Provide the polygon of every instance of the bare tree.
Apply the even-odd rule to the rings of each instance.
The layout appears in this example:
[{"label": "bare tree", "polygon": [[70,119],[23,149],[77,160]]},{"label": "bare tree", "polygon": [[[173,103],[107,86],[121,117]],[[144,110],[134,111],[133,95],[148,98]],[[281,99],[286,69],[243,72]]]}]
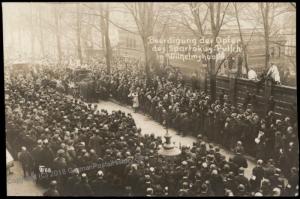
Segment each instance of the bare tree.
[{"label": "bare tree", "polygon": [[[205,35],[205,23],[207,20],[207,19],[209,12],[208,6],[205,3],[204,5],[205,7],[201,9],[199,3],[191,2],[193,3],[189,3],[189,8],[191,13],[193,17],[194,24],[196,25],[197,29],[197,34],[198,36],[202,36]],[[186,23],[191,30],[192,28],[186,20],[185,17],[184,18],[187,23]],[[201,14],[202,12],[206,14],[202,17],[201,18]]]},{"label": "bare tree", "polygon": [[259,3],[259,5],[262,17],[264,30],[265,46],[265,68],[267,68],[269,64],[270,56],[269,50],[270,42],[270,23],[269,19],[270,15],[270,3]]},{"label": "bare tree", "polygon": [[100,17],[100,23],[102,39],[102,45],[105,49],[105,54],[107,69],[107,74],[110,74],[111,70],[111,64],[112,52],[110,40],[109,35],[109,16],[110,14],[109,9],[109,5],[108,2],[105,6],[105,7],[101,4],[99,5]]},{"label": "bare tree", "polygon": [[108,3],[104,5],[103,3],[100,3],[98,7],[96,9],[92,7],[87,4],[83,4],[83,5],[90,10],[88,12],[80,13],[89,16],[100,17],[100,21],[99,25],[94,25],[94,24],[90,22],[86,22],[86,24],[94,28],[99,31],[100,31],[101,35],[101,39],[103,51],[104,51],[107,68],[107,73],[110,74],[111,70],[111,69],[112,49],[110,40],[109,31],[109,25],[111,24],[116,25],[110,19],[110,8]]},{"label": "bare tree", "polygon": [[249,71],[248,67],[247,52],[247,45],[245,44],[241,28],[240,23],[239,14],[237,6],[237,3],[233,3],[235,11],[235,15],[238,26],[240,38],[243,51],[244,60],[245,62],[245,66],[248,74],[248,69]]},{"label": "bare tree", "polygon": [[81,16],[80,9],[81,11],[80,3],[76,4],[76,28],[77,44],[77,55],[80,62],[81,65],[82,63],[82,57],[81,40]]},{"label": "bare tree", "polygon": [[44,37],[43,23],[42,12],[42,7],[40,6],[38,10],[38,23],[39,35],[39,39],[41,51],[42,57],[46,56],[45,55]]},{"label": "bare tree", "polygon": [[35,31],[34,26],[35,28],[34,21],[34,13],[33,6],[34,5],[30,4],[30,17],[29,15],[30,19],[29,18],[30,22],[30,32],[31,48],[31,60],[33,63],[35,56]]},{"label": "bare tree", "polygon": [[222,10],[222,3],[218,2],[219,3],[214,3],[210,2],[209,5],[210,14],[211,34],[212,40],[212,44],[211,46],[212,50],[209,54],[210,58],[208,60],[208,65],[210,80],[210,89],[212,100],[215,100],[216,96],[216,59],[213,57],[216,57],[217,51],[216,52],[215,47],[217,44],[217,38],[219,35],[219,33],[223,24],[224,18],[229,4],[228,2]]},{"label": "bare tree", "polygon": [[61,41],[60,28],[60,24],[61,16],[59,10],[58,5],[54,4],[53,6],[53,10],[55,22],[55,32],[56,40],[57,52],[58,64],[60,64],[62,60],[62,56]]},{"label": "bare tree", "polygon": [[[212,49],[210,52],[204,52],[207,58],[207,71],[209,75],[210,83],[210,90],[212,99],[214,100],[216,95],[216,76],[218,69],[216,70],[216,58],[217,52],[215,48],[217,44],[217,38],[222,27],[224,23],[225,16],[229,3],[226,4],[222,3],[213,3],[211,2],[206,4],[194,3],[189,3],[189,10],[193,20],[187,20],[185,16],[183,18],[183,25],[192,31],[194,35],[198,38],[205,35],[211,35],[212,42],[209,47]],[[210,18],[210,33],[207,32],[205,24]],[[190,21],[195,25],[196,29],[192,28]],[[223,64],[224,60],[219,64],[218,68]],[[204,9],[203,7],[199,7],[204,4]],[[200,15],[204,13],[204,15]]]},{"label": "bare tree", "polygon": [[145,53],[145,67],[146,75],[149,76],[150,72],[150,68],[157,65],[157,60],[156,55],[152,50],[152,44],[148,43],[148,38],[153,35],[153,31],[157,20],[159,15],[157,11],[156,15],[154,9],[154,4],[151,2],[145,2],[143,3],[125,3],[125,5],[130,12],[133,17],[138,29],[139,35],[140,35],[142,40]]}]

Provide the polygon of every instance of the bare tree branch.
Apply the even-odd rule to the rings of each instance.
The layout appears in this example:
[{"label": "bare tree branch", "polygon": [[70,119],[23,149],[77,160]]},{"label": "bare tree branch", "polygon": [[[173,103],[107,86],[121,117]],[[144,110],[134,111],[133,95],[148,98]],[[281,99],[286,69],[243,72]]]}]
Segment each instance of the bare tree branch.
[{"label": "bare tree branch", "polygon": [[[108,23],[109,22],[116,27],[123,30],[127,32],[129,32],[133,34],[136,34],[137,36],[137,33],[133,31],[129,30],[128,29],[121,26],[112,21],[113,20],[108,19]],[[90,14],[92,13],[85,13],[81,12],[81,14],[96,16],[103,17],[101,18],[107,19],[106,16],[103,15],[98,13],[97,14],[95,13]],[[85,4],[82,4],[88,8],[91,8]]]},{"label": "bare tree branch", "polygon": [[218,35],[220,31],[223,24],[224,19],[225,15],[226,12],[229,5],[229,4],[228,2],[223,12],[222,18],[220,23],[218,22],[219,23],[218,27],[217,34]]}]

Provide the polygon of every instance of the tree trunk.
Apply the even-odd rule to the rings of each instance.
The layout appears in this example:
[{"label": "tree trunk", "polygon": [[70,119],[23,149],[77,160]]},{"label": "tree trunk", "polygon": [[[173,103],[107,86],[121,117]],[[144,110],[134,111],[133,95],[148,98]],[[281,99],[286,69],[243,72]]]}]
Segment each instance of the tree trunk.
[{"label": "tree trunk", "polygon": [[107,68],[107,74],[110,74],[111,72],[111,64],[112,52],[110,40],[109,35],[109,4],[106,4],[106,6],[105,11],[103,8],[101,4],[100,3],[99,8],[101,17],[100,20],[101,31],[102,41],[102,47],[104,51],[105,55],[106,62]]},{"label": "tree trunk", "polygon": [[[210,81],[210,92],[212,101],[216,100],[215,99],[216,93],[216,77],[215,70],[216,60],[212,58],[215,54],[216,56],[215,48],[216,42],[217,44],[216,39],[218,35],[219,27],[218,28],[219,21],[215,22],[215,12],[214,3],[211,3],[209,4],[210,8],[211,26],[212,36],[213,41],[211,46],[212,50],[212,51],[210,54],[209,52],[210,58],[207,62],[208,63],[207,68],[209,73]],[[217,16],[219,16],[219,13],[217,13]],[[216,18],[219,19],[219,17]]]},{"label": "tree trunk", "polygon": [[143,43],[144,49],[145,53],[144,51],[145,57],[145,69],[146,75],[149,79],[150,73],[150,65],[149,54],[148,50],[149,52],[149,44],[147,43],[147,39],[145,38],[143,38]]},{"label": "tree trunk", "polygon": [[264,29],[265,37],[265,68],[268,68],[269,64],[270,57],[269,48],[269,42],[270,32],[269,15],[269,11],[270,7],[269,3],[265,3],[265,8],[262,3],[261,6],[261,10],[263,18]]},{"label": "tree trunk", "polygon": [[40,44],[42,56],[44,59],[45,55],[45,51],[44,42],[44,38],[42,24],[42,18],[41,9],[39,9],[38,18],[39,16],[39,24],[40,40]]},{"label": "tree trunk", "polygon": [[32,64],[34,62],[35,52],[34,44],[35,44],[34,30],[33,19],[33,11],[32,4],[30,4],[30,33],[31,49],[31,60]]},{"label": "tree trunk", "polygon": [[[210,64],[210,92],[212,101],[215,101],[216,97],[216,61],[214,57],[216,56],[216,51],[214,51],[210,54],[211,58],[209,62]],[[216,36],[214,36],[213,42],[212,46],[214,47],[216,44]]]},{"label": "tree trunk", "polygon": [[76,4],[76,17],[77,29],[76,34],[77,32],[77,55],[80,62],[81,65],[82,63],[82,58],[81,43],[81,23],[80,19],[81,21],[80,10],[80,4]]},{"label": "tree trunk", "polygon": [[54,5],[55,22],[56,36],[57,49],[58,63],[59,64],[61,63],[62,55],[61,44],[60,31],[59,22],[60,18],[56,5]]},{"label": "tree trunk", "polygon": [[248,68],[247,52],[247,46],[245,45],[241,29],[240,24],[238,12],[236,3],[234,3],[235,13],[238,26],[239,32],[240,37],[243,51],[243,53],[245,64],[246,70],[248,74],[249,69]]},{"label": "tree trunk", "polygon": [[109,35],[109,4],[106,4],[105,17],[106,17],[105,22],[105,38],[106,52],[106,56],[107,70],[107,74],[110,74],[111,70],[111,60],[112,52],[110,40]]},{"label": "tree trunk", "polygon": [[265,68],[268,68],[269,64],[270,57],[269,48],[269,34],[268,32],[270,31],[266,30],[265,39],[265,49],[266,47],[265,52],[265,57],[266,55],[265,60]]}]

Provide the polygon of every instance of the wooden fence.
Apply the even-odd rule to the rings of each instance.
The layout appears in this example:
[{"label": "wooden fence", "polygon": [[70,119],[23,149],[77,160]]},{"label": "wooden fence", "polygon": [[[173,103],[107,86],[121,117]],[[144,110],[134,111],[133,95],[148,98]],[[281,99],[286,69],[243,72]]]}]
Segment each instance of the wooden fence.
[{"label": "wooden fence", "polygon": [[[216,91],[217,95],[216,96],[220,95],[223,91],[230,96],[234,96],[234,104],[244,104],[247,93],[254,94],[256,98],[255,103],[255,109],[259,115],[264,115],[268,106],[268,100],[270,96],[273,96],[275,102],[275,106],[274,111],[279,115],[287,115],[294,118],[298,116],[295,110],[297,110],[297,88],[293,87],[278,85],[273,85],[269,82],[263,83],[259,88],[257,85],[257,81],[253,81],[246,79],[240,79],[228,76],[229,77],[221,76],[217,76],[216,85]],[[206,81],[207,87],[207,91],[211,90],[210,89],[210,84],[208,80]]]}]

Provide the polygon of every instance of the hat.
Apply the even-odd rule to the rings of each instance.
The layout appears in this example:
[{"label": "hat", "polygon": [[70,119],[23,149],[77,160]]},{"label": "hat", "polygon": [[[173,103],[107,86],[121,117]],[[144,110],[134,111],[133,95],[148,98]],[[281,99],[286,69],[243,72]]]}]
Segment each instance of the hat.
[{"label": "hat", "polygon": [[137,164],[132,164],[131,167],[135,169],[136,171],[137,169]]},{"label": "hat", "polygon": [[98,178],[99,177],[103,177],[104,174],[103,173],[100,169],[97,173]]},{"label": "hat", "polygon": [[207,192],[208,188],[207,184],[203,183],[201,186],[201,192]]},{"label": "hat", "polygon": [[66,144],[65,143],[61,143],[60,147],[63,149],[64,147],[65,149]]},{"label": "hat", "polygon": [[234,196],[232,191],[229,189],[225,189],[225,196]]},{"label": "hat", "polygon": [[52,186],[52,187],[57,185],[57,181],[53,180],[50,182],[50,186]]},{"label": "hat", "polygon": [[183,188],[188,188],[188,184],[189,186],[188,182],[183,182],[182,186],[183,184]]},{"label": "hat", "polygon": [[152,194],[153,193],[153,189],[151,188],[147,188],[146,190],[148,194]]},{"label": "hat", "polygon": [[281,169],[277,168],[275,170],[275,174],[280,174],[281,173]]},{"label": "hat", "polygon": [[217,175],[218,173],[218,172],[215,168],[212,172],[212,175]]},{"label": "hat", "polygon": [[278,125],[279,124],[282,122],[281,120],[277,119],[275,123]]},{"label": "hat", "polygon": [[237,188],[239,190],[237,191],[244,192],[245,190],[245,186],[243,184],[239,184]]},{"label": "hat", "polygon": [[80,142],[79,146],[85,146],[85,142]]},{"label": "hat", "polygon": [[256,196],[262,196],[264,195],[260,192],[257,192],[253,195]]},{"label": "hat", "polygon": [[257,165],[262,165],[263,161],[264,160],[259,159],[257,162]]},{"label": "hat", "polygon": [[237,113],[233,113],[232,112],[231,117],[237,117]]},{"label": "hat", "polygon": [[240,174],[243,174],[244,172],[244,168],[242,167],[241,166],[238,170],[239,175]]},{"label": "hat", "polygon": [[151,184],[151,183],[150,179],[146,181],[146,185],[150,186]]},{"label": "hat", "polygon": [[281,196],[281,190],[277,187],[275,187],[272,192],[273,192],[273,195],[271,196]]},{"label": "hat", "polygon": [[288,132],[292,132],[293,131],[293,127],[289,126],[287,129]]},{"label": "hat", "polygon": [[233,174],[235,173],[231,171],[228,173],[228,177],[234,178],[232,177],[236,176]]},{"label": "hat", "polygon": [[145,175],[145,179],[148,180],[150,179],[150,175]]},{"label": "hat", "polygon": [[72,170],[72,173],[75,174],[79,174],[80,173],[78,168],[76,168]]},{"label": "hat", "polygon": [[90,153],[93,154],[95,154],[96,153],[94,149],[90,149]]}]

